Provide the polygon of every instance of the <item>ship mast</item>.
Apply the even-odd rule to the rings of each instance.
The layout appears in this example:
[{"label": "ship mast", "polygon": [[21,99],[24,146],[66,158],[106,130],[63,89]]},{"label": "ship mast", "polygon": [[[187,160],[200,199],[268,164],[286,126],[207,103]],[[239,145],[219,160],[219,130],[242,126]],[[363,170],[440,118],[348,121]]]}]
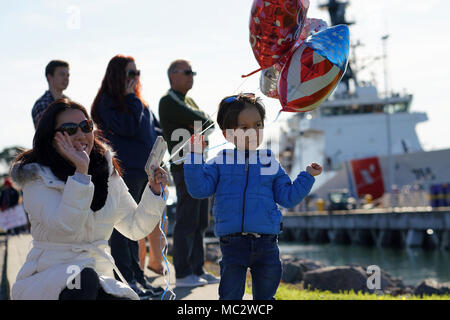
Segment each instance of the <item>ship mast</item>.
[{"label": "ship mast", "polygon": [[[392,187],[394,183],[392,152],[391,121],[389,98],[387,57],[387,40],[390,36],[386,34],[381,39],[383,43],[383,52],[384,76],[384,81],[385,91],[384,98],[386,102],[386,107],[385,111],[386,115],[387,143],[388,168],[387,181],[386,185],[388,190],[386,190],[390,196],[390,207],[392,207],[394,196]],[[328,0],[328,2],[320,4],[318,8],[328,10],[330,16],[331,24],[333,25],[345,24],[350,26],[355,23],[352,21],[348,21],[345,16],[346,12],[346,9],[350,3],[348,1]],[[358,85],[356,75],[352,70],[351,61],[349,61],[347,69],[341,81],[346,84],[347,89],[347,93],[349,93],[349,80],[352,79],[357,87]],[[354,47],[359,46],[360,42],[358,41]]]},{"label": "ship mast", "polygon": [[[347,6],[350,5],[348,1],[329,0],[328,2],[320,4],[319,8],[324,10],[328,10],[330,17],[332,27],[333,26],[341,24],[345,24],[349,26],[354,24],[355,22],[347,20],[345,16]],[[346,85],[346,93],[348,94],[350,90],[349,82],[351,78],[357,87],[358,84],[356,79],[356,75],[353,71],[349,60],[346,71],[342,78],[341,82]]]}]

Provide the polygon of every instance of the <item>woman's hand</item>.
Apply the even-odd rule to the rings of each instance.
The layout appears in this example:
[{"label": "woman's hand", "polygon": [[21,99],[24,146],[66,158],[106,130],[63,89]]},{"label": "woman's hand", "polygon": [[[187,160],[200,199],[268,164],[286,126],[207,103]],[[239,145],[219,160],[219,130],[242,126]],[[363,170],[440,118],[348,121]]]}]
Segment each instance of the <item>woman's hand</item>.
[{"label": "woman's hand", "polygon": [[322,167],[320,165],[316,163],[313,163],[309,166],[307,166],[306,171],[313,176],[317,176],[317,175],[321,174],[322,170]]},{"label": "woman's hand", "polygon": [[161,189],[161,185],[159,184],[162,184],[165,191],[168,183],[168,175],[166,171],[160,167],[159,166],[156,170],[152,165],[152,170],[154,170],[154,180],[152,180],[149,176],[149,185],[154,193],[160,195],[162,191]]},{"label": "woman's hand", "polygon": [[126,81],[125,90],[125,94],[133,94],[135,93],[136,85],[137,82],[135,78],[131,78],[133,79],[127,79]]},{"label": "woman's hand", "polygon": [[54,138],[54,145],[58,153],[64,158],[72,163],[75,167],[77,172],[84,174],[88,174],[88,171],[90,160],[89,156],[78,141],[74,145],[69,136],[66,132],[62,133],[57,131]]}]

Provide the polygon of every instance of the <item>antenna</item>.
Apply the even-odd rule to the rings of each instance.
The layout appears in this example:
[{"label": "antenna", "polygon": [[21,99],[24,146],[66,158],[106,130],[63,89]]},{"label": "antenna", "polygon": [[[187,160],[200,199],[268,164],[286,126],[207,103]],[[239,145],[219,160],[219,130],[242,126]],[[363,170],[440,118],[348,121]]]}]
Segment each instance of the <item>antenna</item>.
[{"label": "antenna", "polygon": [[381,37],[381,38],[383,46],[383,53],[382,58],[383,56],[384,74],[384,78],[385,94],[385,98],[387,98],[389,94],[388,81],[388,74],[387,55],[387,41],[391,35],[387,34]]}]

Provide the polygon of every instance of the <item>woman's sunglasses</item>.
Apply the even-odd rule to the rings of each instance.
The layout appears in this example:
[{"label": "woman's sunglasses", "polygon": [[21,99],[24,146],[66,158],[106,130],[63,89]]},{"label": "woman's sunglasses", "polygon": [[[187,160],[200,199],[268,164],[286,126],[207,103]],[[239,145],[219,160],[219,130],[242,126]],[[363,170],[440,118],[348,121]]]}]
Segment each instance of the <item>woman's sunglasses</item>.
[{"label": "woman's sunglasses", "polygon": [[84,133],[88,133],[92,132],[93,128],[93,121],[91,120],[84,120],[78,124],[74,123],[64,123],[58,128],[54,131],[58,131],[62,133],[67,132],[69,136],[71,136],[77,133],[78,129],[78,126],[82,131]]},{"label": "woman's sunglasses", "polygon": [[127,75],[129,78],[133,78],[137,76],[140,76],[140,70],[128,70]]}]

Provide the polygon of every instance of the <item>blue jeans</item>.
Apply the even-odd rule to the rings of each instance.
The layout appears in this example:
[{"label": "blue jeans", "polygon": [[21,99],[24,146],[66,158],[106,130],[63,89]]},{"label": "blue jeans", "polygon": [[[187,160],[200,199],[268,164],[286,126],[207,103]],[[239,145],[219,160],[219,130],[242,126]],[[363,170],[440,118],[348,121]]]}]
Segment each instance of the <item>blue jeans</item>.
[{"label": "blue jeans", "polygon": [[228,235],[220,237],[220,246],[222,253],[222,258],[220,262],[220,268],[221,278],[219,286],[219,300],[241,300],[244,294],[247,270],[249,267],[251,272],[252,282],[252,292],[254,300],[273,300],[281,279],[282,271],[282,265],[279,257],[278,240],[278,235],[264,235],[260,238],[256,238],[249,235]]}]

